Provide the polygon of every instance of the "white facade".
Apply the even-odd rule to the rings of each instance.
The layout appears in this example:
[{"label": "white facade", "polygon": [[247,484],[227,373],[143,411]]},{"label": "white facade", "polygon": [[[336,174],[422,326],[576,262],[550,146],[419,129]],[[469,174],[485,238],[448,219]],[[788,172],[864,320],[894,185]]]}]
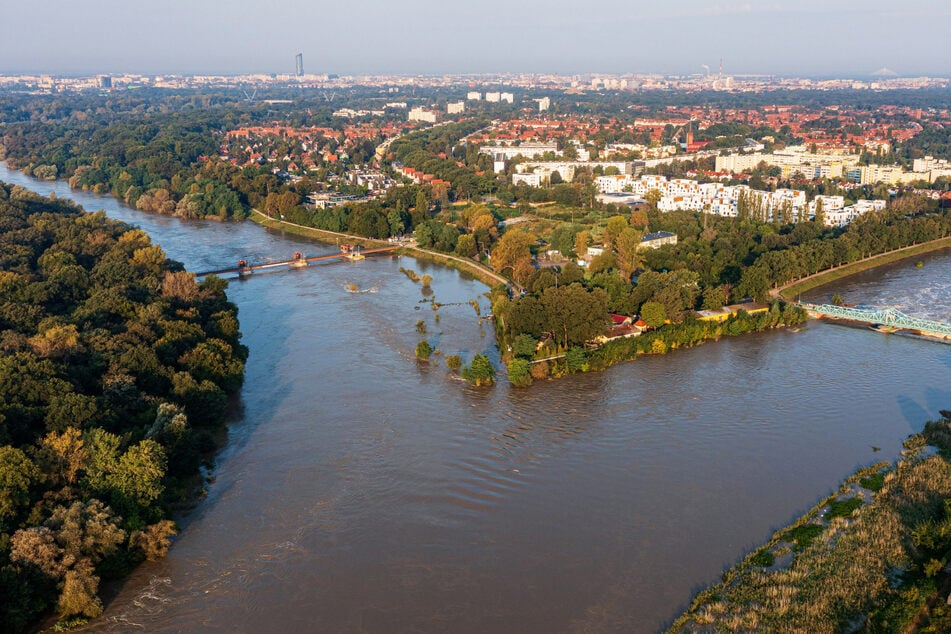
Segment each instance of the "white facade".
[{"label": "white facade", "polygon": [[[631,163],[604,161],[588,161],[579,160],[575,161],[529,161],[520,165],[520,169],[525,171],[537,168],[540,168],[551,171],[559,171],[560,175],[567,181],[573,180],[575,172],[580,169],[594,169],[599,166],[604,170],[612,167],[616,169],[619,173],[626,174],[631,172],[632,167]],[[565,176],[571,173],[571,177]]]},{"label": "white facade", "polygon": [[733,154],[726,156],[717,156],[715,162],[715,170],[735,173],[753,169],[763,162],[770,166],[777,166],[783,168],[783,172],[786,177],[798,171],[808,178],[823,177],[838,178],[845,170],[858,164],[859,156],[854,154],[832,153],[813,154],[799,145],[771,154],[756,152],[749,154]]},{"label": "white facade", "polygon": [[926,181],[930,181],[932,177],[930,172],[905,172],[900,166],[891,166],[870,165],[862,167],[862,177],[861,184],[875,184],[879,182],[889,184],[898,184],[909,183],[920,180]]},{"label": "white facade", "polygon": [[551,103],[550,98],[546,97],[537,99],[539,112],[541,112],[549,110]]},{"label": "white facade", "polygon": [[715,160],[715,171],[735,173],[753,169],[761,162],[765,160],[766,155],[759,153],[751,154],[732,154],[725,156],[717,156]]},{"label": "white facade", "polygon": [[737,217],[738,213],[737,202],[735,198],[720,197],[716,197],[710,200],[708,209],[709,213],[720,216],[729,217]]},{"label": "white facade", "polygon": [[477,101],[482,99],[482,93],[477,91],[471,91],[467,93],[467,100],[470,100]]},{"label": "white facade", "polygon": [[514,103],[514,96],[512,93],[504,92],[500,94],[500,101],[509,103],[510,104]]},{"label": "white facade", "polygon": [[457,114],[465,112],[465,101],[458,101],[460,102],[448,103],[447,106],[447,114]]},{"label": "white facade", "polygon": [[844,226],[856,218],[871,211],[880,211],[884,209],[886,205],[886,201],[882,200],[867,200],[863,199],[858,201],[853,205],[828,212],[824,212],[824,225],[832,227],[836,226],[840,227]]},{"label": "white facade", "polygon": [[517,173],[512,175],[512,181],[513,185],[524,184],[534,187],[539,187],[541,184],[541,177],[539,174],[531,173],[519,174]]},{"label": "white facade", "polygon": [[843,196],[830,196],[818,195],[809,204],[809,212],[814,215],[818,202],[822,201],[823,210],[825,213],[842,210],[845,205]]},{"label": "white facade", "polygon": [[698,195],[664,195],[657,201],[657,210],[665,212],[680,210],[701,211],[704,207],[704,200]]},{"label": "white facade", "polygon": [[408,121],[420,121],[424,122],[435,123],[437,119],[437,113],[425,109],[421,107],[415,107],[409,110],[408,117]]},{"label": "white facade", "polygon": [[603,204],[615,204],[630,205],[644,202],[643,198],[637,195],[630,193],[621,192],[619,193],[602,193],[596,195],[596,200]]},{"label": "white facade", "polygon": [[596,177],[594,183],[601,193],[614,194],[624,192],[626,187],[631,187],[633,180],[630,175],[624,174],[619,175],[603,176]]},{"label": "white facade", "polygon": [[936,169],[951,169],[951,162],[944,159],[936,159],[930,156],[926,156],[923,158],[913,160],[913,171],[920,172],[930,171]]},{"label": "white facade", "polygon": [[500,155],[503,160],[510,160],[516,156],[520,155],[526,158],[535,158],[540,157],[547,152],[553,152],[556,156],[560,154],[556,142],[547,142],[543,143],[524,143],[520,145],[505,145],[483,146],[478,152],[491,155],[497,159]]},{"label": "white facade", "polygon": [[498,103],[501,97],[501,93],[497,92],[485,92],[485,101],[492,103]]}]

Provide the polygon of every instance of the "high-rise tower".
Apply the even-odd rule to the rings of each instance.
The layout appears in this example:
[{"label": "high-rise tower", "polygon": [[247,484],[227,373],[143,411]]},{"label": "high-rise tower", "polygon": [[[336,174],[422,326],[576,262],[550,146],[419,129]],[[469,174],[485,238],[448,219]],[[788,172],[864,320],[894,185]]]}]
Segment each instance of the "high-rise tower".
[{"label": "high-rise tower", "polygon": [[297,77],[302,77],[303,73],[303,58],[302,53],[298,53],[295,58],[296,64],[296,73]]}]

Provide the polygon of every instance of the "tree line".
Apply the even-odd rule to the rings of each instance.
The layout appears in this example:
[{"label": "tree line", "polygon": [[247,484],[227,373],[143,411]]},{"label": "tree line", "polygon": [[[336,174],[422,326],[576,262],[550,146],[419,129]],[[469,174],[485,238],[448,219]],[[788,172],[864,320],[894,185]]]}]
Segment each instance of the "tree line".
[{"label": "tree line", "polygon": [[22,188],[0,185],[0,527],[0,630],[20,631],[53,607],[66,623],[97,616],[103,608],[97,592],[101,580],[120,578],[141,560],[163,556],[175,531],[169,512],[193,496],[199,468],[214,447],[214,434],[224,421],[229,396],[240,388],[247,351],[240,343],[236,307],[225,298],[225,281],[212,277],[200,283],[139,230],[64,202],[42,198]]}]

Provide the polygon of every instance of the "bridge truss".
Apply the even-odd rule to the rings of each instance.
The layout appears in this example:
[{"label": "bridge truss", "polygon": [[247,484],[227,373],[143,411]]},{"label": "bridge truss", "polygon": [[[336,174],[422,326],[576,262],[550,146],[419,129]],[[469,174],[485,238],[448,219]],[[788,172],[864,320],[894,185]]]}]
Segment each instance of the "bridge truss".
[{"label": "bridge truss", "polygon": [[943,335],[951,336],[951,324],[909,316],[893,308],[889,307],[882,309],[865,309],[841,306],[800,303],[801,307],[818,315],[884,325],[900,329],[908,329]]}]

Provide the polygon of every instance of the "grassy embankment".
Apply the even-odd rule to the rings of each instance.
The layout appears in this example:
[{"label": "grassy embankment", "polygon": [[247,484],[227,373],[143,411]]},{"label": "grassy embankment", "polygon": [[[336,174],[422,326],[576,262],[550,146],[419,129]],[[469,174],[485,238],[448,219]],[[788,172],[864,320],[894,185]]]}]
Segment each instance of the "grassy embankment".
[{"label": "grassy embankment", "polygon": [[[392,245],[387,241],[334,232],[313,228],[268,217],[254,209],[249,219],[267,228],[278,229],[292,234],[315,239],[323,242],[338,243],[342,240],[367,248],[371,248]],[[436,263],[459,270],[471,275],[491,288],[500,284],[508,282],[502,277],[474,262],[450,255],[413,247],[403,247],[394,252],[398,254]]]},{"label": "grassy embankment", "polygon": [[250,220],[270,229],[277,229],[292,234],[316,239],[324,242],[339,243],[342,238],[352,244],[358,245],[364,248],[370,248],[391,245],[387,241],[367,238],[348,234],[332,232],[288,222],[268,217],[256,209],[252,209],[252,213],[249,217]]},{"label": "grassy embankment", "polygon": [[[807,632],[868,631],[879,632],[939,632],[951,627],[951,608],[944,600],[951,588],[951,578],[947,567],[951,546],[951,420],[928,423],[923,433],[910,436],[897,464],[880,463],[857,471],[834,493],[787,527],[778,530],[769,541],[723,575],[721,582],[699,593],[688,610],[674,622],[668,632],[772,631]],[[926,443],[940,448],[937,453],[926,451]]]},{"label": "grassy embankment", "polygon": [[795,301],[800,294],[819,287],[864,271],[919,255],[951,247],[951,236],[876,255],[851,263],[832,268],[798,280],[777,289],[773,292],[773,296],[779,296],[788,301]]},{"label": "grassy embankment", "polygon": [[490,288],[504,284],[512,283],[503,277],[472,261],[442,253],[411,247],[403,247],[395,252],[420,260],[432,262],[461,271],[472,276]]}]

